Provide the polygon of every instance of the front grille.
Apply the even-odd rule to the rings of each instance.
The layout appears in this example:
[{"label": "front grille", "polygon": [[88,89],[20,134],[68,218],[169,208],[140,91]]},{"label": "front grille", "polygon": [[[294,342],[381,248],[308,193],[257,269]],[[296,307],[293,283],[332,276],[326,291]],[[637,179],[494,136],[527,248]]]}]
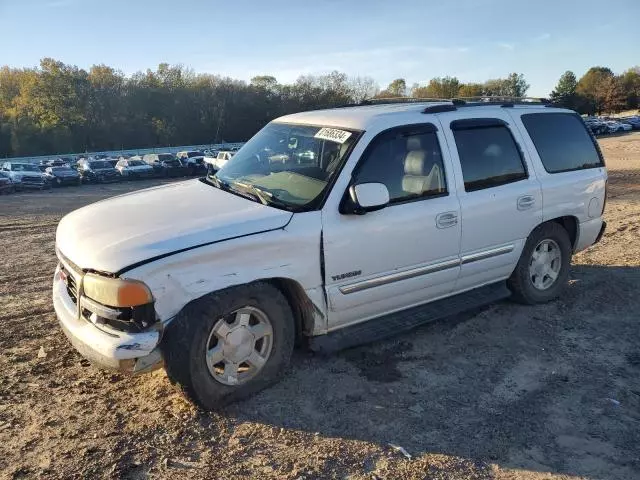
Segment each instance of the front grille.
[{"label": "front grille", "polygon": [[66,280],[65,280],[67,292],[72,300],[74,304],[77,304],[78,298],[78,288],[77,283],[74,276],[67,270],[63,266],[63,270],[65,274]]},{"label": "front grille", "polygon": [[43,182],[41,177],[29,176],[23,176],[22,178],[22,182],[37,183],[41,183]]}]

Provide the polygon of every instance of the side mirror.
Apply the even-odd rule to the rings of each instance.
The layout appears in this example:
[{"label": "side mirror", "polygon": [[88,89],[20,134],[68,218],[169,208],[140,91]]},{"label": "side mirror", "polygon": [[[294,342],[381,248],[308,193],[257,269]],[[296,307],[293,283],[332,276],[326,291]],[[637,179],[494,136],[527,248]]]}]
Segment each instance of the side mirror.
[{"label": "side mirror", "polygon": [[340,209],[341,213],[350,214],[356,214],[361,215],[370,212],[376,211],[385,208],[389,203],[389,193],[387,187],[381,183],[363,183],[361,184],[353,185],[349,188],[348,193],[343,201]]}]

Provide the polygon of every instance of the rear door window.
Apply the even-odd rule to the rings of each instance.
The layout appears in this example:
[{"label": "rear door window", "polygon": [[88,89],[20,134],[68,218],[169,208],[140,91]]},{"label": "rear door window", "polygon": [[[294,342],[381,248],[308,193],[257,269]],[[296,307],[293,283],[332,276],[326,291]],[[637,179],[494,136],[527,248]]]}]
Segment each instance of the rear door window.
[{"label": "rear door window", "polygon": [[575,114],[569,113],[533,113],[521,115],[522,121],[531,138],[546,171],[550,173],[556,173],[589,168],[597,168],[605,165],[596,143],[588,131],[582,119]]},{"label": "rear door window", "polygon": [[465,188],[467,192],[490,188],[525,179],[528,177],[521,153],[506,123],[498,119],[469,119],[452,122],[451,126],[459,155]]}]

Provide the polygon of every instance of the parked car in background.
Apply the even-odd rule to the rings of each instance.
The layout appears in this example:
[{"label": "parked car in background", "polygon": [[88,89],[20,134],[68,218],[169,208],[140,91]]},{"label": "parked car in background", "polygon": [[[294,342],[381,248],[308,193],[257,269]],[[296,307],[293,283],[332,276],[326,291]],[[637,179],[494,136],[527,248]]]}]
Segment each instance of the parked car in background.
[{"label": "parked car in background", "polygon": [[205,157],[204,161],[207,166],[211,166],[212,169],[217,171],[223,167],[235,154],[235,152],[229,150],[227,151],[219,151],[216,157]]},{"label": "parked car in background", "polygon": [[633,130],[632,129],[631,125],[623,123],[613,120],[609,120],[605,122],[609,130],[609,133],[615,133],[627,131]]},{"label": "parked car in background", "polygon": [[71,160],[69,157],[59,157],[59,158],[52,160],[48,161],[47,164],[48,167],[55,166],[62,166],[69,165],[69,164]]},{"label": "parked car in background", "polygon": [[602,120],[598,118],[585,118],[585,124],[591,132],[592,134],[596,135],[601,135],[609,133],[609,128],[607,124]]},{"label": "parked car in background", "polygon": [[118,161],[115,168],[123,178],[130,179],[149,178],[154,175],[154,170],[152,166],[144,162],[139,158],[133,157],[131,158]]},{"label": "parked car in background", "polygon": [[150,154],[145,154],[141,160],[150,165],[154,170],[155,176],[162,177],[170,177],[181,176],[185,174],[186,170],[179,159],[177,159],[172,153],[154,153]]},{"label": "parked car in background", "polygon": [[640,129],[640,117],[626,117],[628,118],[623,118],[619,119],[621,122],[627,124],[631,126],[633,130],[637,130]]},{"label": "parked car in background", "polygon": [[2,166],[2,171],[6,172],[11,180],[16,190],[29,189],[45,189],[50,187],[47,177],[40,169],[38,165],[24,163],[10,162],[4,162]]},{"label": "parked car in background", "polygon": [[0,170],[0,194],[7,194],[15,192],[15,187],[8,173]]},{"label": "parked car in background", "polygon": [[187,169],[187,175],[194,175],[206,172],[206,167],[204,163],[204,153],[200,151],[181,151],[176,154],[176,158],[181,161],[182,165]]},{"label": "parked car in background", "polygon": [[55,166],[49,167],[45,170],[45,174],[52,186],[74,185],[79,186],[81,182],[80,174],[75,170],[68,166],[64,165],[65,166]]},{"label": "parked car in background", "polygon": [[83,159],[78,162],[78,171],[81,177],[81,181],[84,183],[105,183],[116,182],[120,180],[119,172],[108,162],[103,160],[87,159]]}]

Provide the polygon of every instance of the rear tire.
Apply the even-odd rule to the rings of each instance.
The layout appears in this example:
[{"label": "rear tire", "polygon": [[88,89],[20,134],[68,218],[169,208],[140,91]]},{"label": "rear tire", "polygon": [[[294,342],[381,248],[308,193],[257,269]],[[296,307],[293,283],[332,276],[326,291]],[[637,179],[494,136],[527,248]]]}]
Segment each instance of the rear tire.
[{"label": "rear tire", "polygon": [[507,286],[511,290],[513,299],[520,303],[532,305],[548,302],[560,296],[567,286],[572,252],[572,248],[568,233],[562,226],[554,222],[550,222],[538,226],[529,236],[515,270],[507,282]]},{"label": "rear tire", "polygon": [[[278,381],[290,360],[295,338],[295,327],[291,309],[286,299],[278,289],[268,283],[256,282],[209,294],[188,304],[168,327],[162,345],[165,366],[168,376],[194,403],[207,410],[216,409],[233,402],[247,398]],[[213,366],[213,361],[207,364],[207,353],[219,347],[224,350],[227,345],[226,340],[218,345],[221,322],[227,322],[225,328],[229,327],[228,319],[238,318],[235,312],[253,310],[263,315],[271,327],[268,352],[263,354],[264,363],[257,368],[257,372],[242,379],[243,373],[236,367],[235,382],[226,382]],[[250,373],[255,363],[242,361],[231,357],[245,347],[239,346],[234,353],[219,353],[225,357],[216,363],[218,370],[223,365],[226,374],[226,365],[233,362]],[[247,342],[251,353],[264,345],[259,338],[255,341],[250,338]],[[212,349],[211,342],[212,337],[216,344]],[[248,332],[253,332],[252,327],[247,326]]]}]

